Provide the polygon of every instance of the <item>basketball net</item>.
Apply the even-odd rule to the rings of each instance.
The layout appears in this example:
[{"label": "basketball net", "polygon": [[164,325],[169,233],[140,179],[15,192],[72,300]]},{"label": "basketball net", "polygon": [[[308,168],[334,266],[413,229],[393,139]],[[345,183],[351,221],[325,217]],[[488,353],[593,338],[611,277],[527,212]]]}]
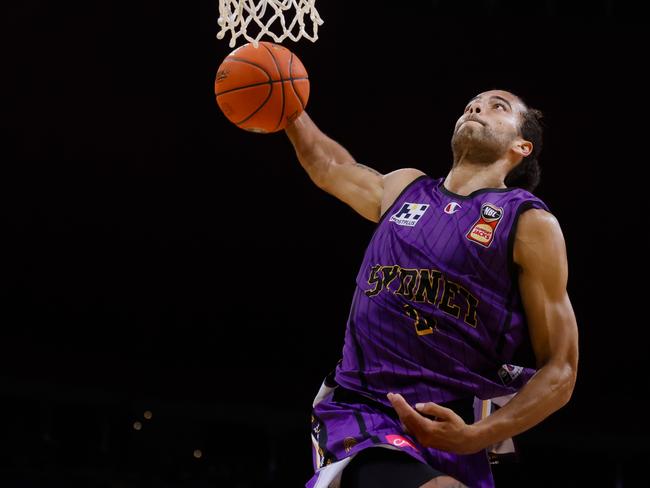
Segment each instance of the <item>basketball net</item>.
[{"label": "basketball net", "polygon": [[[227,32],[231,33],[230,48],[234,47],[239,36],[242,36],[257,47],[259,41],[263,35],[270,36],[275,42],[280,43],[287,37],[294,41],[304,37],[314,42],[318,39],[318,26],[324,24],[315,7],[315,0],[219,0],[219,15],[218,24],[221,29],[217,35],[217,39],[223,39]],[[311,20],[312,34],[306,31],[305,16]],[[249,33],[250,29],[260,29],[255,38]]]}]

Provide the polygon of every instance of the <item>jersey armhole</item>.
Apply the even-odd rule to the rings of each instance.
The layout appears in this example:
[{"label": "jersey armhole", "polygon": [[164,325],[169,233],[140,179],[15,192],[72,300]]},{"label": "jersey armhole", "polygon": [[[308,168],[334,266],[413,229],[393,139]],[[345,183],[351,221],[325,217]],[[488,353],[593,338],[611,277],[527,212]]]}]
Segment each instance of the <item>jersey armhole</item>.
[{"label": "jersey armhole", "polygon": [[419,176],[405,186],[403,190],[399,193],[395,199],[382,215],[377,223],[376,227],[380,226],[385,218],[391,211],[396,204],[411,187],[417,182],[425,178],[430,178],[428,175],[424,174]]}]

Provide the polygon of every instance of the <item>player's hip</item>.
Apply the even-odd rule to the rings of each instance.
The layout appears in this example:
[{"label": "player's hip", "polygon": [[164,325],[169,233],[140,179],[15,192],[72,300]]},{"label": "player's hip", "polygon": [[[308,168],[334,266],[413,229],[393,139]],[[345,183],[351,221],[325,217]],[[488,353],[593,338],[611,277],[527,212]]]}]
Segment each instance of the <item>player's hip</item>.
[{"label": "player's hip", "polygon": [[[371,396],[350,390],[331,383],[322,387],[315,402],[312,415],[312,434],[315,476],[324,469],[327,477],[340,472],[347,463],[348,459],[365,449],[376,447],[389,448],[399,450],[441,471],[456,477],[470,486],[488,487],[493,485],[488,459],[485,453],[464,456],[423,447],[417,440],[404,432],[397,415],[391,407],[382,403]],[[449,402],[446,406],[456,411],[469,422],[473,423],[473,409],[471,400]]]}]

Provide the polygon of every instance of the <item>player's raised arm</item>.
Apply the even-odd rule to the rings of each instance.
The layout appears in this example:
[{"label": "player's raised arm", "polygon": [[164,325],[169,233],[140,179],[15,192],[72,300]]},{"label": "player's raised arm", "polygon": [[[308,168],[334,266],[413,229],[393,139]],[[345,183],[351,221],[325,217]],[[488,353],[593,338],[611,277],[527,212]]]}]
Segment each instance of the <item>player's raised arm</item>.
[{"label": "player's raised arm", "polygon": [[423,173],[416,169],[406,168],[384,175],[373,169],[357,162],[344,147],[323,133],[304,111],[295,122],[287,126],[286,132],[294,147],[300,163],[317,186],[346,203],[364,217],[374,222],[378,222],[381,216],[392,203],[405,186]]}]

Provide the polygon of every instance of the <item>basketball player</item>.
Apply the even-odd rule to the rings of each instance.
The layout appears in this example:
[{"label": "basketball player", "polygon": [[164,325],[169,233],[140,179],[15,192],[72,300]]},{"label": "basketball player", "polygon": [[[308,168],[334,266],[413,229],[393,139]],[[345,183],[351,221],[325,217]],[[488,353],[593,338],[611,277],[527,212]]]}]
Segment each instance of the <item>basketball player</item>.
[{"label": "basketball player", "polygon": [[[570,401],[576,378],[578,357],[578,337],[576,321],[567,292],[567,261],[564,240],[558,222],[540,199],[530,193],[539,181],[538,155],[541,149],[540,114],[510,92],[493,89],[471,99],[455,126],[452,138],[453,166],[445,178],[433,179],[417,169],[402,169],[384,175],[356,162],[344,148],[321,132],[305,112],[286,129],[300,162],[316,185],[346,203],[364,217],[378,224],[361,265],[347,325],[342,360],[324,382],[314,402],[312,431],[315,450],[315,475],[306,486],[312,488],[339,486],[343,488],[491,487],[494,483],[485,448],[531,428]],[[516,394],[513,399],[493,414],[474,421],[473,400]],[[527,348],[533,361],[520,363]]]}]

